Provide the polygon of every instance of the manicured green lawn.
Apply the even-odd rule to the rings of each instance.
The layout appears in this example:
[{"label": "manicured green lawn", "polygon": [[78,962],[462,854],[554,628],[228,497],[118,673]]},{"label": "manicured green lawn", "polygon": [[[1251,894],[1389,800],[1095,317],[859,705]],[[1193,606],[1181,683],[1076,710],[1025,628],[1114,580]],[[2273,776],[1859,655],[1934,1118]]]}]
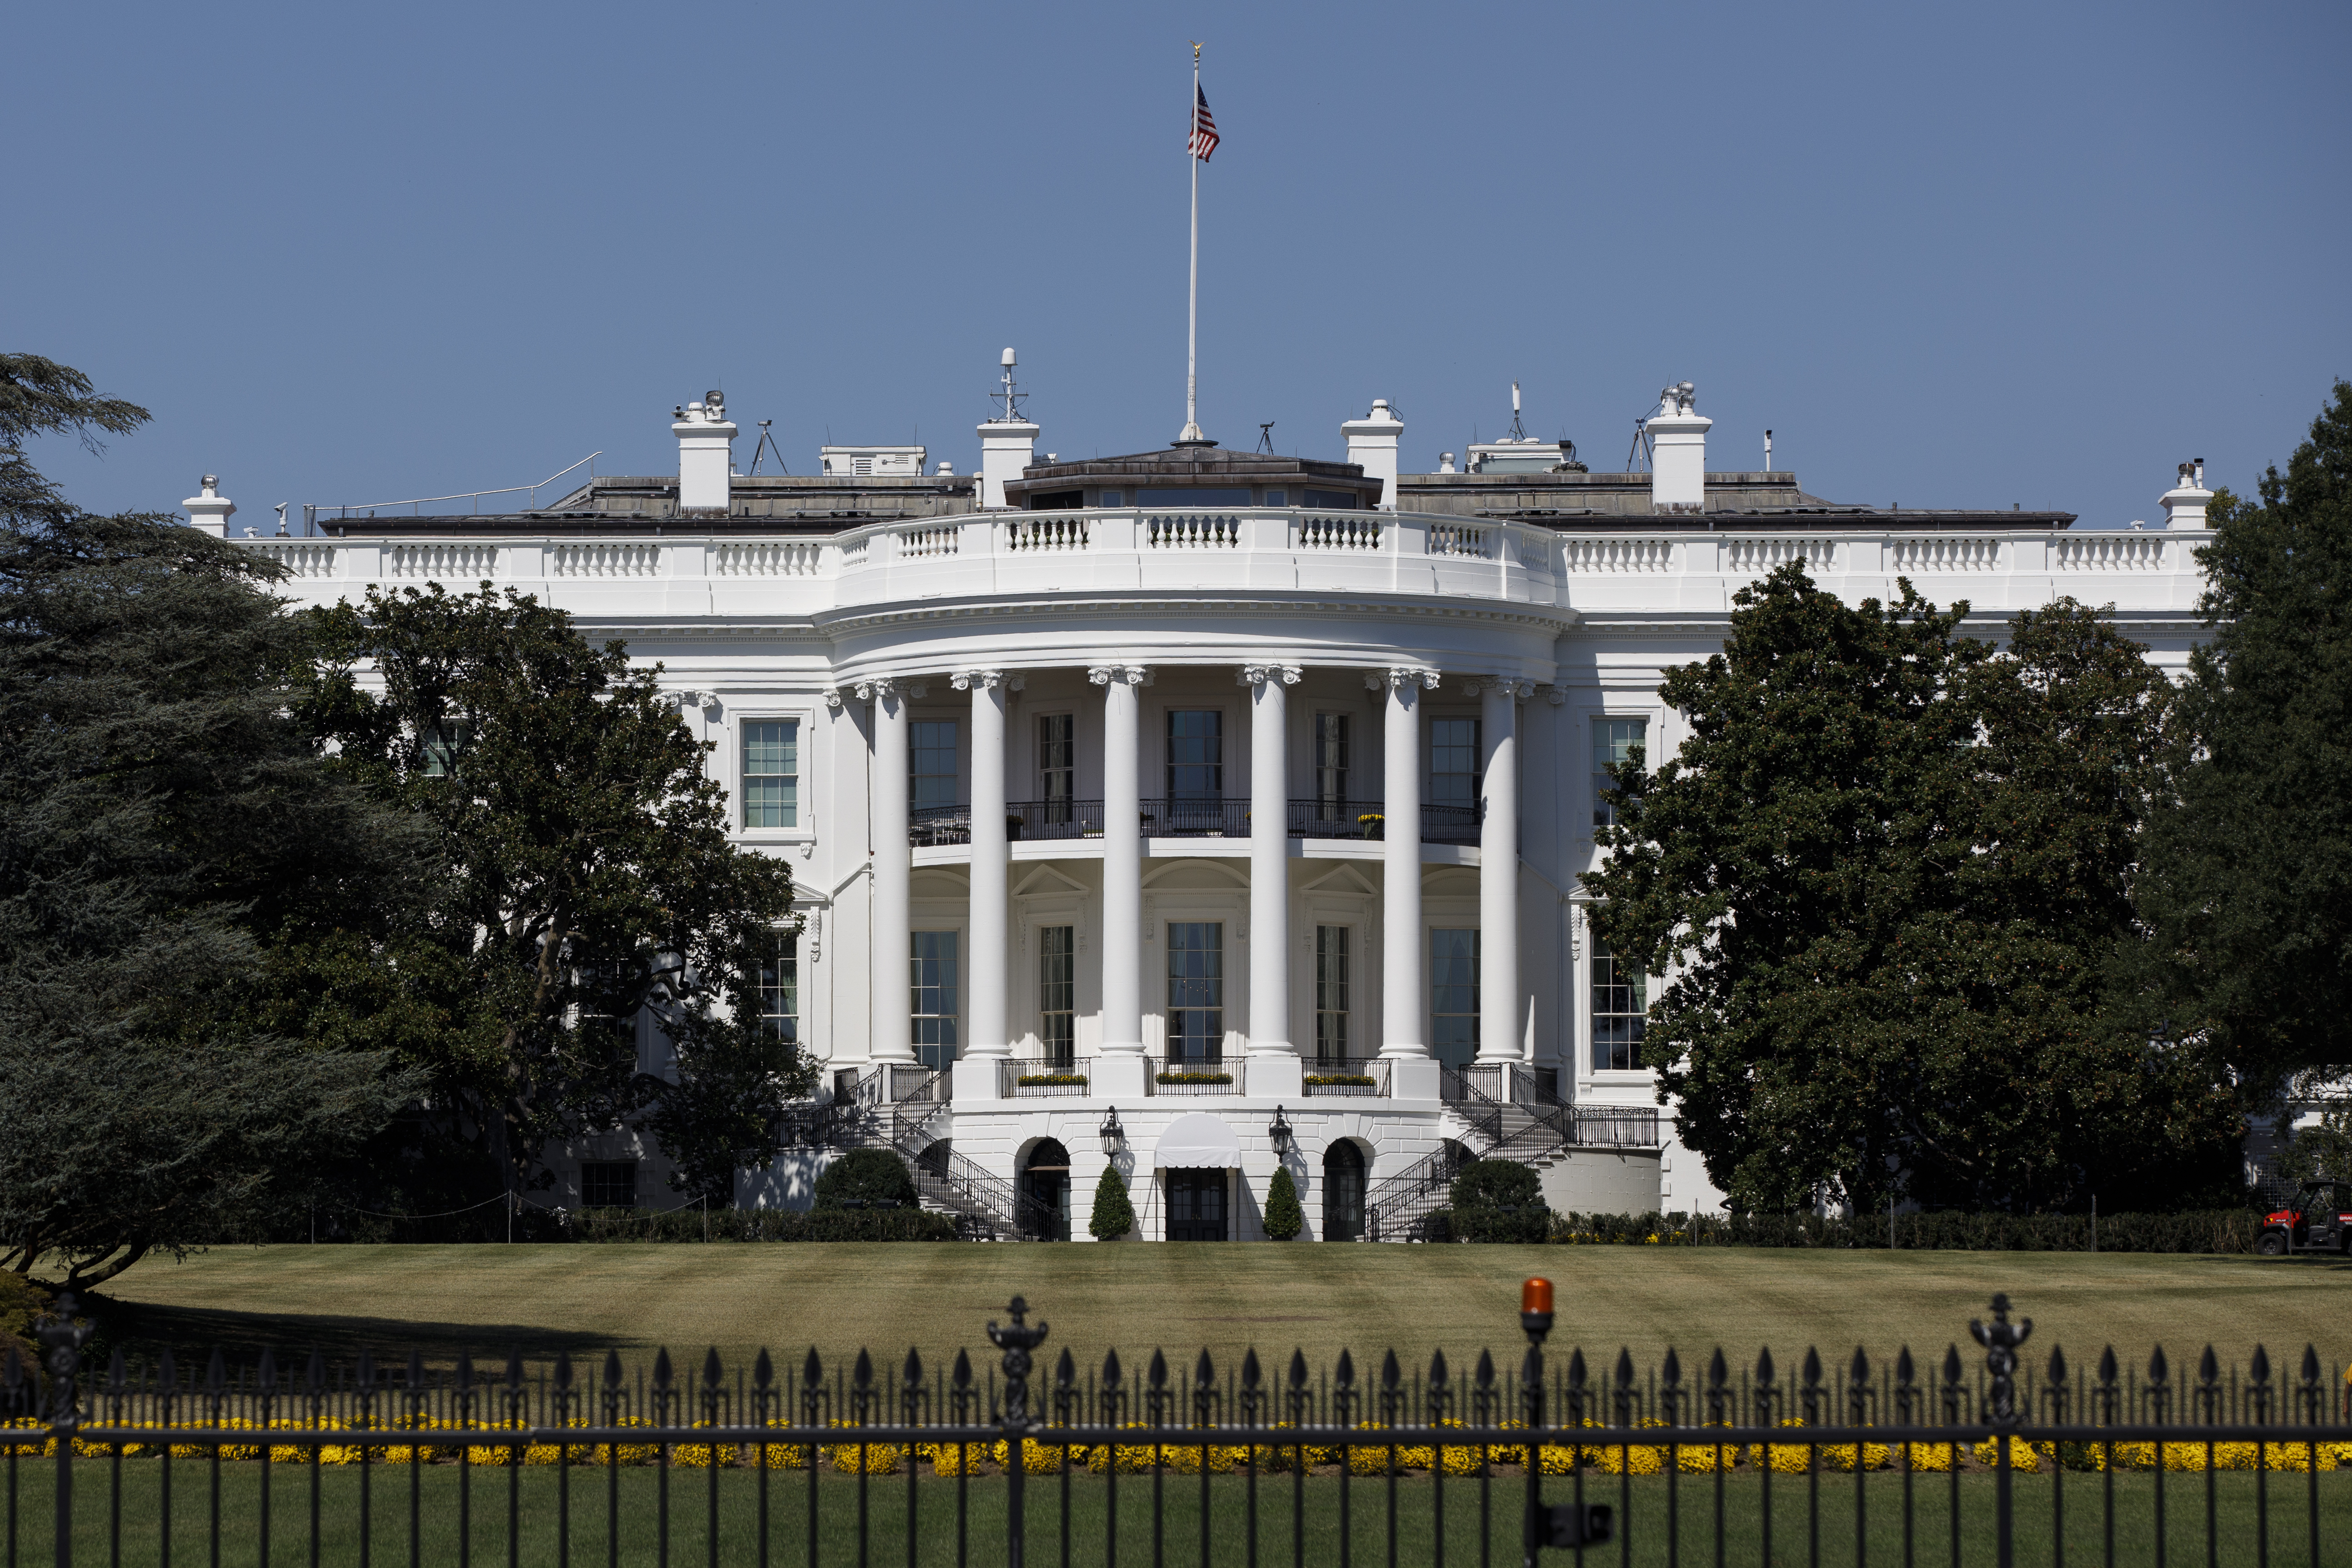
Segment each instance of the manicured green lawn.
[{"label": "manicured green lawn", "polygon": [[[573,1562],[606,1562],[609,1516],[617,1514],[619,1562],[657,1561],[662,1479],[654,1469],[576,1469],[569,1477],[568,1528],[559,1529],[558,1475],[551,1468],[472,1470],[462,1502],[458,1468],[441,1464],[418,1472],[417,1553],[427,1563],[508,1560],[509,1474],[517,1478],[518,1560],[554,1564],[559,1534],[568,1534]],[[910,1488],[907,1477],[873,1477],[864,1490],[867,1552],[858,1552],[861,1499],[856,1479],[826,1473],[817,1479],[818,1561],[827,1563],[1003,1563],[1009,1493],[1003,1477],[979,1478],[960,1494],[968,1559],[959,1553],[958,1483],[926,1476],[913,1482],[915,1553],[907,1552]],[[1120,1477],[1117,1491],[1118,1562],[1186,1563],[1205,1559],[1220,1564],[1247,1561],[1253,1519],[1244,1479],[1212,1477],[1205,1500],[1199,1477],[1165,1477],[1155,1554],[1152,1477]],[[1753,1472],[1726,1479],[1719,1518],[1732,1561],[1845,1564],[1855,1561],[1855,1477],[1824,1476],[1814,1497],[1802,1476],[1772,1478],[1772,1552],[1759,1553],[1765,1492]],[[125,1461],[118,1503],[104,1460],[77,1465],[76,1561],[105,1562],[118,1527],[124,1562],[156,1563],[163,1542],[160,1462]],[[1275,1563],[1340,1563],[1342,1490],[1337,1476],[1308,1478],[1300,1511],[1287,1478],[1260,1477],[1255,1501],[1256,1561]],[[1392,1512],[1383,1480],[1352,1479],[1344,1494],[1353,1562],[1385,1563],[1393,1526],[1397,1562],[1434,1562],[1440,1493],[1425,1475],[1399,1481]],[[1450,1480],[1443,1487],[1445,1562],[1516,1563],[1524,1476],[1496,1476],[1485,1512],[1475,1481]],[[1586,1500],[1610,1504],[1621,1536],[1630,1518],[1634,1563],[1665,1563],[1670,1492],[1664,1479],[1587,1478]],[[669,1562],[698,1563],[710,1556],[711,1472],[676,1469],[667,1476]],[[361,1561],[360,1479],[349,1468],[320,1475],[318,1562],[340,1564]],[[311,1562],[310,1471],[301,1466],[271,1467],[271,1561]],[[737,1469],[717,1476],[718,1561],[757,1562],[761,1476]],[[407,1562],[411,1542],[410,1470],[375,1470],[366,1534],[375,1562]],[[257,1560],[262,1465],[225,1464],[219,1498],[225,1561]],[[173,1561],[206,1562],[212,1500],[205,1464],[179,1460],[173,1464]],[[18,1561],[47,1562],[52,1554],[53,1465],[26,1460],[13,1492]],[[787,1472],[769,1477],[766,1535],[774,1563],[808,1562],[809,1477]],[[2214,1540],[2222,1563],[2255,1561],[2255,1476],[2217,1476]],[[2116,1477],[2115,1562],[2155,1561],[2155,1477]],[[1106,1562],[1112,1499],[1102,1477],[1074,1476],[1066,1522],[1074,1563]],[[1717,1495],[1710,1480],[1685,1476],[1671,1493],[1680,1563],[1713,1561]],[[2308,1562],[2306,1477],[2273,1476],[2268,1479],[2270,1562]],[[2172,1561],[2205,1562],[2206,1518],[2202,1477],[2167,1477],[2164,1536]],[[1868,1475],[1862,1526],[1873,1563],[1904,1561],[1903,1477]],[[2064,1526],[2070,1562],[2105,1561],[2101,1478],[2074,1473],[2065,1478]],[[1950,1549],[1952,1492],[1945,1477],[1916,1478],[1910,1520],[1918,1561],[1943,1562]],[[1041,1476],[1027,1484],[1028,1562],[1058,1563],[1066,1519],[1060,1481]],[[2048,1562],[2054,1494],[2048,1476],[2016,1479],[2019,1561]],[[1970,1564],[1992,1562],[1992,1477],[1971,1473],[1958,1484],[1961,1550]],[[2352,1529],[2352,1475],[2319,1476],[2323,1563]],[[1573,1483],[1547,1479],[1546,1500],[1567,1501]],[[1586,1561],[1618,1563],[1615,1543]],[[1819,1557],[1809,1557],[1809,1535],[1818,1529]]]},{"label": "manicured green lawn", "polygon": [[1349,1346],[1371,1373],[1390,1346],[1415,1371],[1438,1347],[1463,1371],[1484,1346],[1516,1359],[1518,1280],[1539,1272],[1559,1284],[1555,1353],[1580,1343],[1604,1366],[1626,1345],[1644,1363],[1673,1344],[1688,1359],[1721,1344],[1737,1364],[1768,1344],[1787,1367],[1811,1344],[1840,1361],[1859,1342],[1878,1359],[1908,1343],[1922,1358],[1957,1342],[1974,1363],[1967,1326],[1999,1289],[2037,1324],[2026,1355],[2036,1364],[2054,1342],[2083,1365],[2108,1342],[2132,1365],[2161,1341],[2180,1366],[2207,1343],[2240,1361],[2259,1342],[2294,1358],[2309,1341],[2331,1362],[2352,1353],[2352,1267],[2308,1260],[2141,1255],[1833,1252],[1718,1248],[1247,1245],[651,1245],[280,1247],[142,1264],[110,1291],[109,1332],[134,1353],[169,1342],[185,1353],[225,1342],[234,1360],[266,1344],[348,1358],[362,1347],[404,1355],[413,1343],[444,1363],[463,1350],[500,1359],[516,1344],[536,1361],[558,1351],[644,1362],[660,1345],[696,1357],[714,1344],[732,1367],[765,1345],[796,1361],[814,1344],[830,1361],[866,1346],[893,1363],[915,1345],[934,1366],[961,1348],[989,1354],[983,1326],[1018,1292],[1053,1328],[1040,1363],[1069,1345],[1088,1368],[1114,1345],[1136,1367],[1158,1346],[1185,1370],[1204,1345],[1223,1367],[1255,1345],[1273,1373],[1297,1346],[1318,1365]]}]

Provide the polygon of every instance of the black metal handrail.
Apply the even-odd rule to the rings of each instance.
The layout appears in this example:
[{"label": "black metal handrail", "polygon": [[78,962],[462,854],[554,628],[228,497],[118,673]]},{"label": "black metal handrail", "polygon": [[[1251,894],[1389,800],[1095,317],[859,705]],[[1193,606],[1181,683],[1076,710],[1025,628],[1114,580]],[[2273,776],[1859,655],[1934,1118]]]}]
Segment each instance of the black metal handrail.
[{"label": "black metal handrail", "polygon": [[1380,800],[1350,800],[1336,798],[1292,799],[1288,804],[1288,836],[1294,837],[1314,839],[1381,839],[1384,824],[1383,805]]},{"label": "black metal handrail", "polygon": [[[1147,1076],[1150,1093],[1169,1095],[1236,1095],[1243,1092],[1243,1059],[1218,1057],[1173,1058],[1153,1053],[1146,1056]],[[1211,1079],[1222,1074],[1228,1082],[1162,1083],[1164,1075],[1195,1075]]]},{"label": "black metal handrail", "polygon": [[[1311,1097],[1386,1096],[1391,1092],[1391,1061],[1385,1058],[1309,1058],[1302,1061],[1306,1094]],[[1370,1079],[1370,1083],[1330,1082],[1317,1084],[1317,1079]]]},{"label": "black metal handrail", "polygon": [[1103,803],[1100,799],[1059,798],[1007,803],[1008,837],[1022,840],[1044,840],[1100,837],[1104,826]]},{"label": "black metal handrail", "polygon": [[[1245,798],[1175,800],[1146,796],[1139,801],[1139,827],[1143,837],[1248,837],[1253,809]],[[1286,835],[1293,838],[1381,840],[1385,832],[1385,808],[1380,800],[1293,799],[1286,803]],[[1100,838],[1104,822],[1104,802],[1097,798],[1008,802],[1006,808],[1007,836],[1016,841]],[[908,840],[916,847],[969,844],[972,813],[968,804],[918,808],[909,812]],[[1421,842],[1475,846],[1479,841],[1483,810],[1477,805],[1423,805]]]},{"label": "black metal handrail", "polygon": [[1177,799],[1148,797],[1139,802],[1145,837],[1246,837],[1250,831],[1248,801],[1225,798]]},{"label": "black metal handrail", "polygon": [[[1001,1058],[999,1069],[999,1093],[1006,1098],[1082,1097],[1089,1093],[1092,1058],[1059,1058],[1049,1055]],[[1054,1081],[1022,1083],[1024,1078]]]}]

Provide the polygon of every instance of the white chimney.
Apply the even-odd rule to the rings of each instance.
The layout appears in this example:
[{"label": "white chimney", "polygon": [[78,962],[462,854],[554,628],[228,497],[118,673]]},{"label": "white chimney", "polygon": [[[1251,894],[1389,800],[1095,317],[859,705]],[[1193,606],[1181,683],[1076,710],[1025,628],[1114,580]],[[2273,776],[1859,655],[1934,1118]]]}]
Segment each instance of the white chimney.
[{"label": "white chimney", "polygon": [[684,512],[725,511],[729,509],[732,441],[739,428],[726,420],[722,392],[712,390],[704,400],[677,410],[673,428],[679,445],[679,510]]},{"label": "white chimney", "polygon": [[184,500],[181,506],[189,515],[193,526],[215,537],[226,537],[226,520],[237,510],[234,502],[218,495],[218,480],[215,475],[205,474],[201,477],[199,495]]},{"label": "white chimney", "polygon": [[2167,515],[2166,528],[2175,530],[2204,530],[2207,526],[2206,510],[2215,493],[2204,488],[2202,477],[2203,459],[2179,464],[2177,474],[2178,485],[2159,499]]},{"label": "white chimney", "polygon": [[1695,413],[1695,384],[1686,380],[1663,389],[1659,406],[1644,426],[1652,443],[1653,510],[1663,512],[1702,512],[1705,508],[1706,436],[1713,421]]},{"label": "white chimney", "polygon": [[1003,416],[982,423],[977,428],[982,441],[981,493],[979,503],[983,510],[1005,508],[1005,483],[1017,480],[1035,458],[1034,444],[1041,427],[1018,415],[1018,403],[1024,395],[1017,394],[1013,372],[1017,361],[1014,349],[1007,346],[1001,355],[1003,390],[997,395],[1004,404]]},{"label": "white chimney", "polygon": [[1403,426],[1385,399],[1375,399],[1367,416],[1343,422],[1342,434],[1347,445],[1347,461],[1360,466],[1366,478],[1381,480],[1382,487],[1379,504],[1381,510],[1396,510],[1400,437]]}]

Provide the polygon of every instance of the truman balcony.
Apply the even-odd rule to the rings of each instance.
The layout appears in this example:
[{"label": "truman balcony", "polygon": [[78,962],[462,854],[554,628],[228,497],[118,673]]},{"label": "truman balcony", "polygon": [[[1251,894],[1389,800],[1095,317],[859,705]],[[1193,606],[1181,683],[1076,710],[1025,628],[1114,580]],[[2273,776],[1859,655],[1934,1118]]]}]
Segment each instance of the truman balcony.
[{"label": "truman balcony", "polygon": [[[1228,838],[1246,843],[1251,832],[1251,809],[1246,800],[1177,801],[1147,798],[1140,803],[1139,829],[1145,839]],[[1009,803],[1006,820],[1008,837],[1016,844],[1100,839],[1104,803],[1098,799],[1055,799]],[[1303,840],[1382,842],[1386,837],[1386,819],[1381,801],[1288,801],[1286,837]],[[1483,813],[1476,805],[1422,805],[1420,838],[1423,844],[1472,846],[1478,844]],[[909,844],[915,849],[970,844],[971,828],[970,806],[919,807],[910,812]]]}]

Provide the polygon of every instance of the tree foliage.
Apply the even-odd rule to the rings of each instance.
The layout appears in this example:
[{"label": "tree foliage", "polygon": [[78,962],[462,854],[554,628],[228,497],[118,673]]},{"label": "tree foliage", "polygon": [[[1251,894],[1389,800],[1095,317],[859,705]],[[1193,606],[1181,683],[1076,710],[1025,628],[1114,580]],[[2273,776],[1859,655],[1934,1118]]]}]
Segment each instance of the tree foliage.
[{"label": "tree foliage", "polygon": [[1263,1217],[1264,1232],[1271,1240],[1284,1241],[1295,1238],[1304,1229],[1305,1216],[1294,1182],[1286,1166],[1277,1166],[1270,1184]]},{"label": "tree foliage", "polygon": [[1475,1162],[1454,1179],[1449,1191],[1449,1224],[1455,1239],[1475,1243],[1540,1243],[1549,1237],[1550,1214],[1542,1198],[1539,1173],[1525,1163],[1506,1159],[1489,1159]]},{"label": "tree foliage", "polygon": [[1713,1179],[1739,1208],[1784,1211],[1827,1198],[1877,1208],[1891,1195],[1980,1208],[2064,1208],[2105,1186],[2210,1184],[2239,1121],[2234,1096],[2199,1050],[2153,1047],[2117,1015],[2107,972],[2131,934],[2129,880],[2169,690],[2141,648],[2071,599],[2016,617],[2004,651],[1958,634],[1966,605],[1938,611],[1904,583],[1898,602],[1850,606],[1813,584],[1799,561],[1740,594],[1724,653],[1670,671],[1661,694],[1691,726],[1678,755],[1652,773],[1642,757],[1619,770],[1618,822],[1599,834],[1609,858],[1585,882],[1602,897],[1592,923],[1612,950],[1670,980],[1652,1006],[1644,1053]]},{"label": "tree foliage", "polygon": [[866,1205],[882,1200],[913,1207],[919,1201],[918,1190],[904,1160],[890,1150],[872,1146],[849,1150],[827,1164],[814,1185],[814,1208],[825,1210],[839,1209],[851,1200]]},{"label": "tree foliage", "polygon": [[252,1231],[302,1203],[317,1170],[382,1124],[411,1088],[379,1053],[300,1039],[271,1026],[288,952],[347,908],[375,906],[415,868],[405,828],[322,768],[288,710],[305,640],[267,590],[273,565],[155,515],[94,516],[74,508],[32,465],[21,447],[27,435],[129,431],[146,416],[131,404],[93,396],[80,374],[34,356],[0,356],[0,1098],[10,1109],[0,1147],[0,1263],[22,1272],[59,1261],[76,1288],[109,1279],[143,1257]]},{"label": "tree foliage", "polygon": [[[680,1168],[672,1184],[695,1195],[723,1200],[737,1169],[763,1156],[773,1115],[814,1083],[814,1065],[762,1019],[761,976],[793,921],[786,863],[730,842],[725,793],[703,768],[706,752],[660,692],[660,667],[634,668],[619,643],[593,647],[562,613],[509,591],[455,595],[431,584],[312,613],[322,660],[301,710],[341,772],[377,799],[428,825],[449,889],[416,935],[404,973],[410,1008],[434,1026],[403,1034],[399,1048],[433,1073],[440,1130],[479,1143],[521,1182],[548,1144],[646,1118]],[[674,1072],[647,1071],[638,1050],[637,1018],[649,1016]]]},{"label": "tree foliage", "polygon": [[2147,1002],[2150,1031],[2206,1041],[2254,1081],[2275,1087],[2299,1072],[2352,1072],[2352,384],[2341,381],[2284,473],[2269,468],[2253,500],[2220,493],[2210,511],[2215,538],[2198,552],[2210,582],[2200,607],[2215,635],[2192,656],[2151,821],[2137,903],[2154,937],[2134,975]]}]

